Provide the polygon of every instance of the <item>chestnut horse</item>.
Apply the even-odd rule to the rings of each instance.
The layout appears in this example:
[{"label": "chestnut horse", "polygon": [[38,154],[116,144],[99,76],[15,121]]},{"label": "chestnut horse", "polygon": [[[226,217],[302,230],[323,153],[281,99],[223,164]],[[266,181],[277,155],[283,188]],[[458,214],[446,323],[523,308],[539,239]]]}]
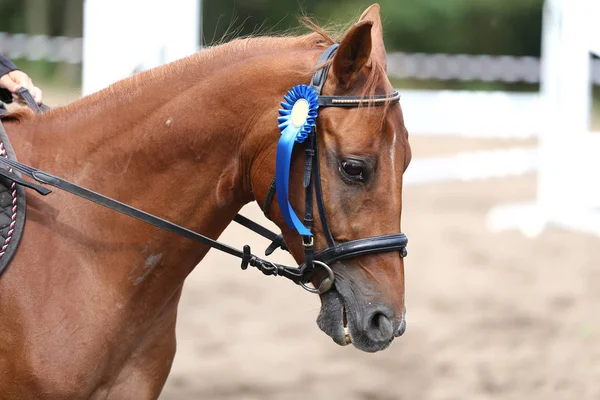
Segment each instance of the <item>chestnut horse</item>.
[{"label": "chestnut horse", "polygon": [[[321,54],[335,41],[316,26],[311,34],[295,37],[256,37],[235,40],[170,64],[125,79],[104,90],[40,115],[18,108],[3,122],[20,161],[214,238],[218,238],[244,204],[253,201],[264,204],[275,169],[276,146],[280,135],[277,125],[279,103],[288,89],[310,80]],[[169,373],[176,349],[175,327],[178,303],[185,278],[208,252],[209,248],[56,189],[49,197],[27,192],[27,225],[13,262],[0,278],[0,394],[3,399],[157,399]],[[323,108],[317,122],[324,205],[333,236],[338,243],[401,231],[402,175],[412,157],[399,103],[383,107]],[[344,344],[344,325],[350,329],[354,346],[369,353],[386,348],[404,329],[404,267],[401,255],[392,251],[351,258],[331,265],[336,277],[334,288],[321,295],[322,306],[317,325],[337,343]],[[386,75],[386,62],[378,4],[372,6],[343,34],[322,93],[329,95],[389,94],[393,89]],[[304,262],[303,239],[286,225],[275,202],[270,213],[297,263]],[[304,210],[303,164],[302,151],[294,154],[290,183],[290,200],[295,210]],[[314,226],[316,249],[328,247],[317,217]]]}]

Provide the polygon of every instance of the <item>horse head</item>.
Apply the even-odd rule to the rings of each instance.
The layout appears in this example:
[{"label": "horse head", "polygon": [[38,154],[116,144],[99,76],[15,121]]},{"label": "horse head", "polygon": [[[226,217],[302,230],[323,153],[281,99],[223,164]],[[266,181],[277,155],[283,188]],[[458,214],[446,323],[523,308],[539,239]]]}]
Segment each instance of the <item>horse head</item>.
[{"label": "horse head", "polygon": [[[341,346],[351,342],[361,350],[372,352],[384,349],[405,330],[404,276],[403,251],[388,242],[398,243],[401,224],[402,198],[402,176],[411,159],[411,152],[398,96],[386,75],[386,58],[379,7],[375,5],[365,11],[358,22],[346,31],[337,48],[331,48],[318,60],[311,84],[320,92],[319,110],[314,132],[318,157],[314,166],[307,167],[311,162],[299,147],[294,150],[289,181],[289,202],[298,215],[305,214],[304,225],[311,225],[316,256],[352,249],[379,240],[379,248],[372,252],[358,252],[331,260],[331,265],[318,264],[311,281],[315,287],[322,287],[330,268],[335,277],[333,286],[320,294],[322,306],[317,322],[320,328]],[[297,262],[307,264],[307,240],[282,217],[282,202],[269,213],[271,197],[265,194],[265,175],[256,172],[254,186],[262,189],[259,198],[266,200],[265,208],[284,233],[284,238]],[[314,151],[307,142],[303,144],[304,150]],[[317,186],[313,196],[310,185]],[[309,208],[319,208],[319,212],[311,212]],[[277,185],[277,196],[283,195]],[[312,175],[312,182],[307,180],[307,175]]]}]

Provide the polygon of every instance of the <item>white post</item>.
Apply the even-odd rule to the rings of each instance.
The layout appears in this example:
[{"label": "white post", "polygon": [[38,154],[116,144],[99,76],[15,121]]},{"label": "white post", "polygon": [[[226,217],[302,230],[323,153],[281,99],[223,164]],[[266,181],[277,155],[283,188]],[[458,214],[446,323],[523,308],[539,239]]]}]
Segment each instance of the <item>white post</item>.
[{"label": "white post", "polygon": [[83,75],[82,91],[84,95],[100,90],[115,82],[131,75],[181,58],[192,54],[198,50],[200,9],[198,0],[169,0],[168,5],[158,0],[84,0]]},{"label": "white post", "polygon": [[538,179],[537,203],[497,207],[488,214],[488,225],[493,231],[518,227],[529,236],[539,235],[548,223],[576,230],[600,235],[600,212],[596,211],[600,204],[600,187],[597,183],[600,177],[600,135],[591,135],[590,130],[590,116],[592,97],[590,75],[591,68],[590,43],[594,40],[598,46],[599,36],[591,36],[598,25],[592,16],[600,0],[546,0],[544,6],[541,83],[540,98],[543,110],[541,122],[544,131],[539,140],[540,164]]},{"label": "white post", "polygon": [[544,215],[553,214],[566,207],[574,207],[577,200],[573,194],[579,192],[575,188],[578,184],[577,170],[573,170],[573,166],[579,164],[577,159],[582,156],[577,151],[576,145],[581,143],[582,136],[589,132],[589,120],[591,105],[590,62],[588,30],[585,25],[588,0],[547,0],[544,9],[544,29],[542,53],[541,100],[546,111],[543,115],[545,126],[544,132],[540,139],[540,169],[538,177],[538,201]]},{"label": "white post", "polygon": [[600,0],[591,0],[590,11],[587,16],[588,17],[588,21],[587,25],[590,30],[588,39],[589,43],[590,51],[596,55],[596,56],[600,57],[600,24],[598,21],[600,18]]}]

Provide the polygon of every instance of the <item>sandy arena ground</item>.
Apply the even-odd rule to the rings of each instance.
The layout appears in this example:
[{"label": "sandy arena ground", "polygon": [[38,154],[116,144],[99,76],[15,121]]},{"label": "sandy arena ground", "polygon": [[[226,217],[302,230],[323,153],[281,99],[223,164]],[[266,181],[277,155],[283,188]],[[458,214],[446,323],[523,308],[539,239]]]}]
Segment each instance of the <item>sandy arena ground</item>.
[{"label": "sandy arena ground", "polygon": [[[569,400],[600,399],[600,319],[596,310],[600,305],[600,239],[551,227],[537,239],[525,239],[519,232],[491,233],[485,229],[485,215],[493,205],[534,199],[535,175],[475,182],[406,187],[404,193],[403,230],[409,237],[409,256],[406,260],[407,310],[408,328],[406,334],[385,351],[375,354],[362,353],[351,347],[338,347],[314,324],[320,304],[318,298],[280,278],[264,277],[256,270],[240,271],[237,260],[212,250],[186,282],[178,322],[178,352],[161,400],[214,399],[264,399],[425,400],[494,399]],[[491,142],[412,138],[415,157],[496,146]],[[220,239],[239,248],[248,242],[257,254],[266,247],[266,242],[232,224]],[[256,204],[244,208],[243,215],[265,221]],[[48,103],[55,105],[71,98],[47,94]],[[289,261],[288,257],[279,253],[276,260]]]}]

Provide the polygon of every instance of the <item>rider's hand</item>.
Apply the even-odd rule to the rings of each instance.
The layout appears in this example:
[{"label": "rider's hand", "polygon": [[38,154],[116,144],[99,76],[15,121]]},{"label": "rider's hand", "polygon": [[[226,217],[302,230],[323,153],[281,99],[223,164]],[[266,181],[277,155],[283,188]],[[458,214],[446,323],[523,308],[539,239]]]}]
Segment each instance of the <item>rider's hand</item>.
[{"label": "rider's hand", "polygon": [[32,81],[27,74],[19,70],[14,70],[0,77],[0,88],[7,88],[13,95],[13,100],[20,103],[24,103],[23,99],[15,93],[21,88],[24,87],[28,89],[35,100],[40,105],[42,101],[42,91],[34,85]]}]

